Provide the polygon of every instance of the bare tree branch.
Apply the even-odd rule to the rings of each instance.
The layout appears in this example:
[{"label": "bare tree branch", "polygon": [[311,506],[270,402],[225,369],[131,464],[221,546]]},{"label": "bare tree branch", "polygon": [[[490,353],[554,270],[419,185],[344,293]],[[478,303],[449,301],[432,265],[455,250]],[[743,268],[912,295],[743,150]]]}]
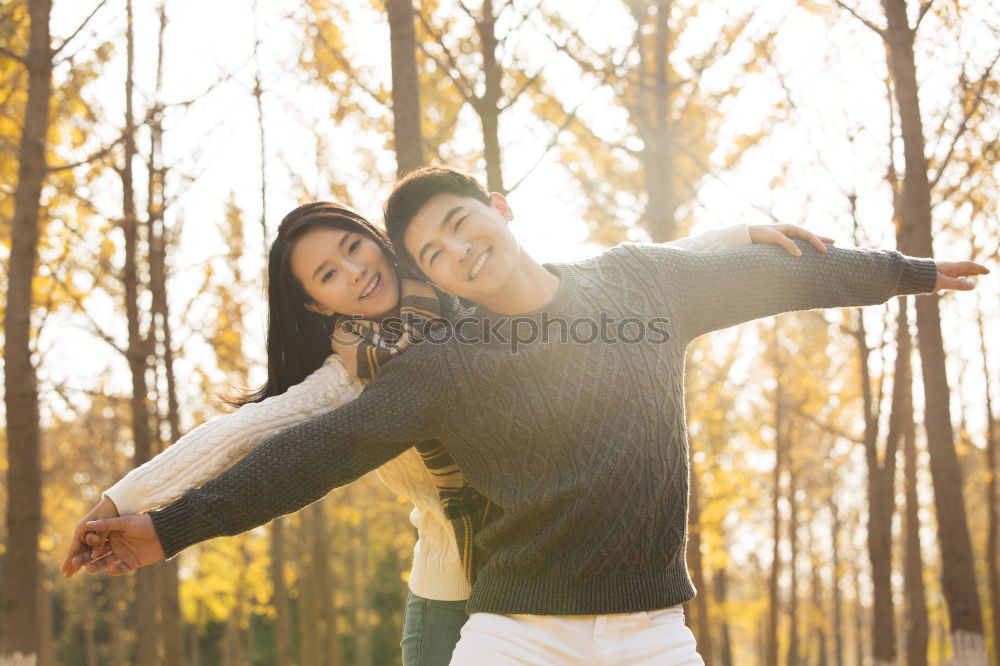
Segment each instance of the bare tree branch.
[{"label": "bare tree branch", "polygon": [[857,19],[867,27],[884,39],[886,38],[885,31],[863,17],[854,9],[841,0],[834,0],[838,5],[852,14]]},{"label": "bare tree branch", "polygon": [[323,36],[321,31],[318,31],[319,39],[328,50],[343,68],[344,71],[351,80],[357,86],[379,104],[386,105],[384,94],[380,95],[362,81],[360,79],[348,59]]},{"label": "bare tree branch", "polygon": [[221,84],[233,79],[240,70],[247,66],[252,58],[252,55],[239,67],[229,72],[225,73],[199,93],[187,100],[159,105],[161,110],[168,108],[185,108],[191,106],[208,94]]},{"label": "bare tree branch", "polygon": [[864,444],[863,439],[843,431],[828,423],[823,422],[816,416],[806,412],[797,404],[786,399],[781,401],[781,405],[789,409],[799,417],[806,421],[811,423],[822,430],[845,440],[860,444]]},{"label": "bare tree branch", "polygon": [[[543,0],[538,0],[534,6],[528,10],[520,13],[516,24],[510,26],[502,38],[498,38],[498,43],[504,44],[511,34],[515,34],[534,12],[540,10]],[[497,19],[509,8],[513,6],[512,1],[505,4],[497,13]]]},{"label": "bare tree branch", "polygon": [[525,80],[521,87],[508,98],[504,104],[498,106],[498,112],[501,113],[514,105],[521,95],[537,81],[545,67],[544,63],[532,76]]},{"label": "bare tree branch", "polygon": [[25,56],[18,54],[11,50],[6,47],[0,46],[0,55],[2,55],[19,62],[24,65],[27,65],[27,60]]},{"label": "bare tree branch", "polygon": [[474,94],[475,87],[464,75],[451,53],[450,49],[444,44],[443,37],[432,27],[422,11],[417,11],[416,14],[422,25],[442,49],[452,68],[442,66],[438,58],[426,50],[422,40],[418,40],[421,50],[435,61],[439,67],[452,81],[462,96],[471,104],[478,104],[478,97]]},{"label": "bare tree branch", "polygon": [[85,158],[79,161],[62,165],[54,166],[47,166],[45,170],[49,173],[54,173],[69,170],[100,159],[109,154],[117,145],[121,143],[122,138],[120,138],[113,143],[99,150]]},{"label": "bare tree branch", "polygon": [[984,91],[990,75],[994,67],[1000,59],[1000,51],[999,51],[980,79],[975,98],[972,103],[965,111],[962,122],[952,138],[949,148],[941,164],[938,168],[936,174],[930,183],[930,189],[934,189],[945,171],[954,153],[955,148],[958,142],[966,131],[971,118],[977,110],[983,99]]},{"label": "bare tree branch", "polygon": [[62,279],[53,275],[53,276],[64,288],[67,294],[74,302],[80,313],[86,317],[90,326],[87,331],[107,343],[111,348],[120,353],[123,357],[127,357],[126,350],[119,346],[117,342],[110,335],[106,333],[94,319],[74,290]]},{"label": "bare tree branch", "polygon": [[[966,163],[966,172],[959,178],[955,179],[955,182],[945,190],[937,200],[933,201],[931,206],[932,210],[942,203],[951,199],[958,191],[962,189],[962,186],[976,171],[981,170],[976,163]],[[983,145],[980,151],[981,154],[989,154],[996,150],[1000,139],[999,135]]]},{"label": "bare tree branch", "polygon": [[92,11],[76,29],[72,34],[68,37],[56,48],[52,51],[51,56],[53,58],[81,32],[90,21],[106,3],[108,0],[101,0]]},{"label": "bare tree branch", "polygon": [[551,140],[543,150],[536,161],[511,187],[507,188],[509,194],[527,179],[540,165],[549,152],[558,144],[559,136],[576,118],[577,112],[587,98],[585,97],[569,112],[564,120],[554,133]]},{"label": "bare tree branch", "polygon": [[693,68],[694,74],[691,78],[696,81],[700,79],[704,72],[719,61],[722,57],[732,52],[735,46],[736,41],[744,32],[755,16],[756,11],[752,10],[741,18],[735,27],[736,31],[732,36],[721,34],[711,47],[698,58]]},{"label": "bare tree branch", "polygon": [[913,29],[915,30],[917,29],[928,12],[930,10],[934,0],[925,0],[921,7]]},{"label": "bare tree branch", "polygon": [[[500,8],[496,12],[496,18],[498,19],[508,10],[513,9],[514,5],[514,0],[505,0]],[[539,0],[538,5],[537,3],[536,8],[540,7],[543,0]]]},{"label": "bare tree branch", "polygon": [[[553,52],[547,60],[539,66],[535,73],[525,81],[523,85],[516,91],[507,100],[499,109],[501,113],[512,106],[525,91],[535,83],[558,52],[565,50],[565,43],[572,38],[579,38],[579,31],[581,26],[584,25],[599,5],[595,3],[587,14],[570,34],[564,42],[564,46]],[[535,7],[537,9],[541,2]]]},{"label": "bare tree branch", "polygon": [[472,11],[465,3],[463,0],[458,0],[458,3],[464,12],[475,22],[478,27],[481,21],[481,17],[479,17],[475,14]]},{"label": "bare tree branch", "polygon": [[471,88],[466,87],[466,83],[460,72],[458,78],[446,64],[441,62],[436,55],[427,50],[426,46],[422,42],[417,44],[421,51],[428,57],[435,62],[437,68],[447,76],[465,102],[475,107],[480,103],[479,98],[475,96]]},{"label": "bare tree branch", "polygon": [[3,87],[6,89],[2,98],[0,98],[0,108],[7,107],[14,95],[22,90],[21,85],[21,80],[26,73],[26,69],[20,68],[12,76],[13,80],[7,85]]}]

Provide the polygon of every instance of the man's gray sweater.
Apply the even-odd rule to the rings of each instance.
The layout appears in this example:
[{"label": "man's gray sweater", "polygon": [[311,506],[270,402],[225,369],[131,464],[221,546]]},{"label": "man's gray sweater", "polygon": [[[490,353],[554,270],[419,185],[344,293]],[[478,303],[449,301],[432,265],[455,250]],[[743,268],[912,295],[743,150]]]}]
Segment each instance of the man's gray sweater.
[{"label": "man's gray sweater", "polygon": [[[237,534],[298,509],[387,462],[420,440],[440,439],[467,479],[502,512],[477,535],[477,547],[489,557],[474,584],[468,610],[507,614],[609,614],[655,609],[683,603],[695,596],[685,559],[689,475],[683,385],[684,351],[690,341],[703,333],[785,311],[882,303],[892,296],[933,291],[936,279],[936,263],[891,252],[834,248],[825,254],[800,241],[801,258],[771,244],[696,253],[657,245],[624,244],[586,261],[546,266],[561,279],[557,295],[547,306],[523,315],[505,316],[480,309],[447,340],[425,341],[389,363],[355,401],[271,438],[221,476],[151,515],[167,557],[208,537]],[[490,341],[466,342],[488,331]]]}]

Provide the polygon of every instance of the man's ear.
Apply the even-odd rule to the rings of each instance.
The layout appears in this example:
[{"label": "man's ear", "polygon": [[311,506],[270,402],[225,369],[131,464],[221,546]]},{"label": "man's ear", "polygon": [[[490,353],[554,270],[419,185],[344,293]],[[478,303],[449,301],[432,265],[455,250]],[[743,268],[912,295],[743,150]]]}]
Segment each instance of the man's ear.
[{"label": "man's ear", "polygon": [[513,211],[503,194],[495,192],[489,194],[491,205],[497,210],[498,210],[507,222],[513,221],[514,216]]}]

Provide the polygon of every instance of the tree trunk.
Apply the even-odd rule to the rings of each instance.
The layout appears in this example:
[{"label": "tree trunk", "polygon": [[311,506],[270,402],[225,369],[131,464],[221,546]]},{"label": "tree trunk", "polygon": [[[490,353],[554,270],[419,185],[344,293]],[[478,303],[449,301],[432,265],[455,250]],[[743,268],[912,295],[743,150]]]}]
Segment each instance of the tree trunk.
[{"label": "tree trunk", "polygon": [[[140,331],[138,259],[139,227],[135,204],[133,176],[133,162],[136,156],[135,125],[132,99],[133,95],[134,45],[132,1],[128,0],[126,7],[127,14],[124,154],[125,159],[121,174],[123,189],[123,227],[125,243],[125,258],[123,274],[128,331],[128,345],[126,353],[132,381],[131,405],[134,447],[133,463],[136,468],[150,459],[151,445],[146,375],[147,367],[147,344]],[[157,659],[158,629],[156,623],[155,571],[145,567],[136,573],[136,663],[140,666],[153,666]]]},{"label": "tree trunk", "polygon": [[357,644],[356,656],[356,666],[372,666],[373,662],[371,614],[372,610],[372,593],[371,580],[369,574],[369,533],[367,521],[367,516],[363,515],[357,527],[358,545],[354,552],[353,564],[355,583],[355,608]]},{"label": "tree trunk", "polygon": [[110,654],[110,664],[126,664],[124,630],[121,619],[126,616],[126,611],[124,597],[126,580],[119,578],[108,578],[105,583],[108,602],[108,613],[107,622],[109,634]]},{"label": "tree trunk", "polygon": [[198,610],[196,614],[196,621],[188,627],[189,651],[189,663],[193,666],[201,666],[202,659],[201,648],[201,643],[199,633],[199,626],[201,614],[201,607],[199,602]]},{"label": "tree trunk", "polygon": [[864,656],[866,652],[865,645],[865,627],[868,626],[865,617],[866,613],[863,601],[861,585],[860,581],[861,577],[861,573],[859,568],[856,563],[852,568],[853,572],[854,602],[855,612],[854,611],[855,651],[855,662],[858,666],[862,666],[865,662]]},{"label": "tree trunk", "polygon": [[[337,592],[339,586],[331,585],[326,599],[327,607],[327,640],[327,666],[341,666],[344,662],[343,650],[341,643],[341,634]],[[328,535],[327,543],[339,543],[339,532],[342,527],[335,525],[335,529]],[[328,549],[326,549],[324,557],[329,558]],[[326,569],[326,575],[329,575],[329,562]]]},{"label": "tree trunk", "polygon": [[83,596],[90,612],[83,613],[82,621],[84,637],[84,647],[87,666],[98,666],[99,660],[98,648],[96,638],[96,615],[93,611],[97,606],[98,597],[94,593],[94,585],[86,585]]},{"label": "tree trunk", "polygon": [[329,587],[326,573],[329,563],[325,510],[322,502],[317,502],[309,507],[311,528],[313,538],[312,543],[313,554],[311,564],[310,582],[316,594],[317,631],[317,654],[320,661],[325,663],[328,652],[329,620]]},{"label": "tree trunk", "polygon": [[840,517],[835,499],[831,493],[830,503],[831,519],[832,570],[831,588],[833,604],[833,641],[834,657],[836,666],[844,666],[843,641],[843,621],[842,598],[840,590],[841,574],[841,566],[839,550],[840,536]]},{"label": "tree trunk", "polygon": [[287,585],[284,573],[285,562],[284,547],[284,521],[281,516],[272,521],[270,529],[271,533],[270,545],[271,563],[272,597],[275,610],[274,632],[275,636],[275,666],[289,666],[292,660],[291,645],[291,633]]},{"label": "tree trunk", "polygon": [[307,556],[300,558],[299,596],[300,620],[300,666],[319,666],[321,655],[319,644],[319,606],[320,600],[313,579],[315,552],[314,506],[301,511],[302,527],[306,535],[306,541],[309,545]]},{"label": "tree trunk", "polygon": [[[147,199],[147,230],[149,241],[149,254],[153,325],[150,336],[153,340],[159,339],[162,371],[164,375],[167,393],[167,421],[169,428],[169,441],[173,442],[180,438],[179,411],[173,365],[172,345],[166,282],[166,248],[164,179],[165,172],[162,162],[162,142],[163,136],[161,99],[164,56],[164,37],[167,21],[163,2],[158,6],[157,70],[155,100],[150,122],[150,145]],[[179,596],[177,559],[156,565],[159,592],[160,636],[164,666],[181,666],[183,637]],[[157,428],[157,441],[161,437]]]},{"label": "tree trunk", "polygon": [[[937,296],[917,297],[917,325],[925,398],[925,421],[938,520],[943,592],[948,606],[952,640],[956,666],[986,664],[982,617],[963,493],[963,479],[956,452],[949,408],[950,400]],[[905,167],[901,211],[900,248],[904,253],[922,256],[933,256],[930,192],[913,48],[915,33],[908,24],[906,0],[882,0],[887,26],[886,32],[889,66],[893,81],[903,140]]]},{"label": "tree trunk", "polygon": [[772,530],[773,540],[771,573],[769,581],[769,619],[767,627],[766,654],[765,666],[778,666],[779,653],[778,634],[780,611],[779,582],[781,571],[781,556],[780,552],[781,530],[780,508],[783,453],[783,430],[784,426],[782,381],[779,352],[777,346],[777,324],[774,326],[774,361],[776,373],[776,385],[774,403],[775,449],[775,464],[773,473],[772,516]]},{"label": "tree trunk", "polygon": [[258,29],[258,1],[254,0],[252,9],[253,13],[254,46],[253,53],[255,68],[254,88],[252,92],[255,99],[257,113],[260,160],[260,170],[261,184],[260,188],[261,202],[260,223],[261,227],[263,256],[266,264],[267,256],[268,238],[266,220],[267,202],[266,137],[262,97],[263,93],[261,76],[260,55],[260,41]]},{"label": "tree trunk", "polygon": [[707,599],[707,593],[701,549],[700,500],[700,486],[693,458],[693,447],[689,451],[691,470],[689,500],[689,541],[687,550],[688,564],[695,587],[699,592],[694,601],[695,611],[693,621],[699,653],[706,663],[714,663],[712,647]]},{"label": "tree trunk", "polygon": [[648,78],[654,78],[654,87],[652,93],[654,113],[644,145],[644,152],[648,152],[644,170],[647,195],[645,218],[653,242],[668,242],[676,236],[676,199],[674,189],[674,167],[672,157],[670,110],[669,52],[671,48],[670,29],[670,15],[672,0],[657,0],[655,66],[652,77],[644,76],[644,81]]},{"label": "tree trunk", "polygon": [[816,635],[815,646],[815,658],[807,662],[823,666],[828,666],[827,651],[827,639],[825,627],[825,615],[823,607],[823,589],[820,574],[820,567],[818,563],[814,545],[812,527],[808,527],[809,541],[809,549],[812,562],[812,574],[811,579],[813,611],[812,616]]},{"label": "tree trunk", "polygon": [[988,514],[988,529],[986,549],[989,594],[992,613],[992,625],[994,658],[1000,661],[1000,551],[1000,494],[997,477],[1000,472],[998,461],[997,425],[992,406],[990,373],[987,353],[985,331],[982,319],[981,308],[977,314],[985,380],[986,438],[986,465],[988,482],[986,492],[986,502]]},{"label": "tree trunk", "polygon": [[51,594],[45,588],[44,584],[37,585],[38,605],[39,649],[37,662],[38,666],[56,666],[54,647],[55,642],[53,634],[52,619],[52,601]]},{"label": "tree trunk", "polygon": [[798,607],[798,545],[797,486],[797,471],[791,455],[791,446],[789,448],[787,460],[788,466],[789,490],[789,517],[788,530],[790,546],[790,555],[789,568],[790,574],[789,605],[789,637],[787,658],[786,662],[788,666],[799,666],[800,662],[799,632],[798,625],[799,620]]},{"label": "tree trunk", "polygon": [[390,30],[391,65],[392,69],[392,105],[394,120],[394,142],[397,161],[397,178],[418,168],[423,164],[421,116],[418,69],[416,56],[417,48],[412,0],[385,0]]},{"label": "tree trunk", "polygon": [[178,577],[178,563],[175,559],[161,564],[158,571],[161,575],[160,588],[161,640],[164,666],[179,666],[183,663],[181,651],[183,644],[183,628],[181,618]]},{"label": "tree trunk", "polygon": [[39,649],[38,594],[42,574],[37,545],[41,526],[41,503],[42,485],[37,377],[31,358],[31,337],[32,281],[37,268],[40,227],[41,192],[46,170],[45,157],[50,105],[52,62],[49,27],[51,0],[29,0],[28,7],[30,26],[27,58],[28,90],[18,160],[18,180],[14,196],[14,214],[12,218],[7,300],[4,321],[4,379],[8,467],[7,472],[7,550],[5,556],[5,571],[18,574],[3,576],[3,619],[0,637],[0,665],[34,666]]},{"label": "tree trunk", "polygon": [[248,646],[244,645],[244,634],[242,628],[244,622],[247,600],[245,591],[248,564],[245,546],[241,541],[238,552],[238,572],[234,607],[228,619],[227,625],[225,659],[230,666],[244,666],[246,659],[245,653]]},{"label": "tree trunk", "polygon": [[725,568],[719,568],[716,573],[714,579],[714,589],[716,605],[716,611],[719,621],[719,640],[720,662],[721,666],[733,666],[732,644],[729,626],[725,609],[727,600],[727,574]]},{"label": "tree trunk", "polygon": [[892,519],[895,512],[895,490],[896,454],[904,420],[912,417],[910,404],[906,397],[909,391],[909,335],[904,301],[900,306],[897,322],[897,349],[890,419],[883,460],[879,462],[878,445],[879,406],[872,394],[868,360],[870,353],[865,337],[866,333],[862,312],[858,311],[858,338],[865,419],[864,441],[867,467],[869,510],[867,541],[873,581],[873,658],[876,666],[895,663],[896,657],[896,642],[892,596]]},{"label": "tree trunk", "polygon": [[905,512],[905,537],[904,574],[906,603],[905,612],[905,639],[906,661],[909,666],[927,666],[928,621],[923,578],[923,566],[919,532],[920,524],[918,514],[919,508],[916,490],[916,469],[915,430],[912,411],[912,378],[910,362],[912,351],[908,315],[908,299],[900,299],[901,313],[897,327],[897,355],[906,357],[904,376],[897,373],[896,382],[900,382],[901,394],[901,403],[900,407],[904,454]]},{"label": "tree trunk", "polygon": [[496,55],[497,43],[495,32],[496,18],[493,7],[493,0],[483,0],[482,19],[477,24],[482,50],[485,85],[484,95],[478,101],[480,107],[478,111],[482,122],[484,141],[484,155],[486,164],[487,186],[491,192],[506,193],[503,183],[501,164],[501,151],[499,139],[499,123],[502,71]]}]

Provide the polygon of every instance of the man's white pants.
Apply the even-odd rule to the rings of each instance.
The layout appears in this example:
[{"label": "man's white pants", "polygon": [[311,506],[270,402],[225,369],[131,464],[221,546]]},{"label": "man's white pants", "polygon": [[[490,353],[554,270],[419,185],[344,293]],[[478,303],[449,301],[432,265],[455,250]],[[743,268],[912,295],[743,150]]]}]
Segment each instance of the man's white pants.
[{"label": "man's white pants", "polygon": [[704,662],[698,654],[694,636],[685,625],[682,606],[658,610],[625,614],[574,616],[507,615],[474,613],[462,629],[461,636],[452,657],[451,666],[505,666],[509,665],[554,666],[635,666],[640,665],[703,666]]}]

